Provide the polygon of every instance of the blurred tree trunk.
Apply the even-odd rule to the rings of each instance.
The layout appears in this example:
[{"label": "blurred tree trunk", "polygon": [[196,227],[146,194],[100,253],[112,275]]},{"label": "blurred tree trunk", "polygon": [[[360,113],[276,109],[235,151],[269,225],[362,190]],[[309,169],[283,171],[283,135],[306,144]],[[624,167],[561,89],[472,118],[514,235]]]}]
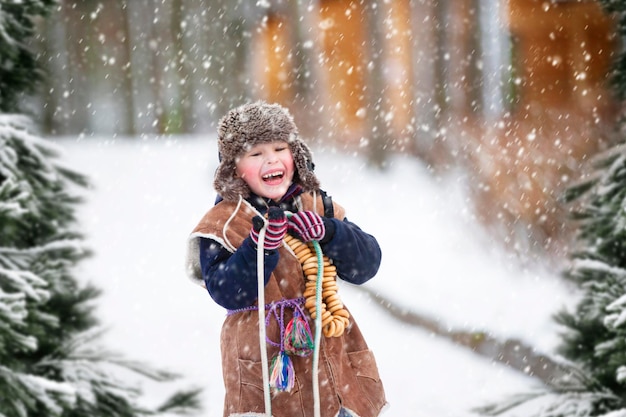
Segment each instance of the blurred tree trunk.
[{"label": "blurred tree trunk", "polygon": [[89,91],[89,63],[84,53],[85,45],[89,45],[91,40],[86,26],[83,22],[86,13],[83,9],[84,5],[74,0],[66,0],[61,2],[62,19],[65,25],[66,43],[68,57],[65,71],[68,75],[68,82],[67,89],[63,92],[63,96],[66,100],[61,115],[61,130],[67,134],[76,134],[90,131],[90,117],[89,112],[90,104]]},{"label": "blurred tree trunk", "polygon": [[65,37],[64,31],[65,27],[61,19],[48,18],[42,22],[44,35],[41,40],[41,44],[39,47],[39,54],[46,61],[41,66],[46,68],[46,73],[42,81],[42,108],[43,112],[42,125],[42,131],[55,135],[65,133],[64,128],[59,120],[60,113],[62,106],[62,96],[64,88],[67,82],[65,68],[67,68],[67,49],[63,41]]},{"label": "blurred tree trunk", "polygon": [[187,133],[192,132],[194,128],[194,110],[192,94],[193,81],[191,76],[190,65],[190,56],[186,47],[185,40],[185,29],[187,25],[188,10],[186,8],[183,0],[172,0],[172,8],[171,29],[176,67],[178,75],[178,103],[175,103],[175,113],[177,113],[179,122],[178,130]]},{"label": "blurred tree trunk", "polygon": [[328,122],[332,106],[329,99],[330,96],[326,90],[328,83],[328,73],[324,65],[325,60],[323,42],[320,40],[321,36],[320,31],[321,11],[323,0],[299,0],[299,9],[302,22],[303,40],[305,43],[306,56],[308,60],[307,65],[307,69],[311,72],[309,84],[310,103],[308,103],[308,109],[311,116],[311,122],[315,124],[314,129],[309,132],[311,136],[318,139],[332,137],[333,126]]},{"label": "blurred tree trunk", "polygon": [[447,18],[445,52],[447,71],[446,88],[447,92],[446,96],[451,114],[454,119],[461,120],[475,113],[481,106],[481,102],[477,66],[477,62],[480,56],[479,36],[480,31],[478,15],[479,6],[477,0],[455,0],[447,3],[447,10],[445,14]]},{"label": "blurred tree trunk", "polygon": [[456,164],[460,163],[467,164],[468,155],[473,151],[472,141],[478,126],[483,126],[482,111],[482,101],[480,85],[480,74],[478,70],[478,61],[481,56],[479,13],[478,0],[456,0],[447,3],[447,9],[445,13],[447,20],[444,55],[446,68],[445,79],[445,86],[447,106],[445,140],[451,152]]},{"label": "blurred tree trunk", "polygon": [[207,18],[213,14],[211,6],[213,2],[212,0],[198,0],[191,3],[193,8],[189,12],[193,19],[194,34],[193,35],[193,46],[192,73],[194,78],[193,91],[192,93],[194,102],[194,129],[198,132],[204,132],[208,130],[212,130],[215,123],[214,106],[215,98],[211,87],[210,68],[213,52],[213,47],[205,40],[209,38],[210,30],[210,26],[215,26],[214,22]]},{"label": "blurred tree trunk", "polygon": [[313,57],[315,52],[313,48],[315,36],[314,27],[309,26],[316,20],[307,15],[307,5],[312,10],[317,10],[318,4],[304,0],[287,1],[287,16],[292,25],[292,37],[294,77],[294,116],[298,122],[299,129],[307,136],[312,135],[319,126],[319,109],[320,105],[319,98],[316,93],[318,84],[317,76],[318,72]]},{"label": "blurred tree trunk", "polygon": [[163,52],[159,45],[164,45],[162,35],[163,31],[161,30],[162,14],[158,6],[159,0],[148,0],[150,7],[145,10],[146,14],[150,17],[147,23],[149,28],[148,46],[150,53],[150,64],[149,73],[150,77],[149,81],[152,94],[152,102],[148,104],[152,111],[152,125],[155,127],[158,134],[164,134],[167,130],[167,115],[164,98],[164,79],[162,57]]},{"label": "blurred tree trunk", "polygon": [[137,132],[135,118],[136,111],[135,104],[135,91],[133,75],[133,71],[134,67],[132,63],[132,55],[133,46],[131,34],[128,0],[121,0],[121,11],[120,16],[122,20],[120,27],[122,32],[121,36],[122,48],[122,94],[125,112],[122,116],[126,122],[122,127],[123,132],[133,137]]},{"label": "blurred tree trunk", "polygon": [[442,146],[439,140],[440,122],[442,106],[438,92],[442,86],[441,76],[442,62],[440,52],[441,27],[438,10],[442,2],[431,0],[410,0],[412,20],[412,45],[413,103],[412,114],[415,128],[414,135],[414,152],[421,158],[434,165],[443,158]]},{"label": "blurred tree trunk", "polygon": [[224,39],[226,40],[225,47],[223,50],[223,65],[219,68],[220,79],[224,87],[221,93],[220,101],[229,109],[239,104],[245,100],[248,95],[247,81],[248,41],[245,36],[246,30],[246,24],[245,19],[238,18],[228,22],[225,27]]},{"label": "blurred tree trunk", "polygon": [[219,118],[233,107],[242,103],[248,96],[248,74],[249,38],[246,34],[248,25],[253,17],[246,18],[247,7],[253,7],[243,3],[224,0],[210,0],[207,15],[207,38],[205,39],[211,52],[209,66],[209,84],[214,101],[214,110]]},{"label": "blurred tree trunk", "polygon": [[366,16],[367,28],[370,37],[368,45],[366,69],[367,79],[365,90],[366,102],[368,107],[367,118],[369,125],[368,160],[371,166],[383,168],[386,161],[387,145],[386,141],[389,133],[389,127],[386,121],[386,110],[384,68],[383,52],[384,42],[384,13],[383,2],[379,0],[371,0],[365,7],[364,12]]},{"label": "blurred tree trunk", "polygon": [[433,13],[435,36],[435,49],[436,57],[434,62],[436,78],[434,86],[436,97],[436,106],[438,126],[437,137],[441,141],[441,136],[442,128],[448,116],[448,107],[447,84],[448,74],[446,62],[446,54],[447,44],[446,40],[447,24],[447,5],[450,0],[434,0]]},{"label": "blurred tree trunk", "polygon": [[482,2],[477,2],[479,13],[481,56],[483,61],[480,87],[482,100],[482,115],[487,124],[493,127],[503,116],[508,109],[506,104],[507,86],[513,78],[511,71],[511,46],[510,35],[506,29],[503,20],[506,20],[504,10],[508,9],[508,2],[502,2],[498,0],[490,0]]}]

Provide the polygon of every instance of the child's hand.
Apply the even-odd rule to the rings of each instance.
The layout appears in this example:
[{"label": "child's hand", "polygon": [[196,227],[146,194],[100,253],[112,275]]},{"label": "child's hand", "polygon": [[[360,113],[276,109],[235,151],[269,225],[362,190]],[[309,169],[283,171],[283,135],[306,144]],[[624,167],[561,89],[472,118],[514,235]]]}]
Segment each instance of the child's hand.
[{"label": "child's hand", "polygon": [[310,211],[303,211],[293,214],[288,221],[288,227],[289,231],[301,239],[302,241],[307,242],[314,240],[321,240],[325,234],[325,227],[322,218],[317,213]]},{"label": "child's hand", "polygon": [[[263,245],[265,249],[271,250],[276,249],[282,245],[282,241],[287,231],[287,220],[284,211],[277,207],[270,207],[268,210],[268,216],[267,225],[264,243]],[[259,232],[263,226],[264,220],[259,216],[255,216],[253,219],[253,226],[250,235],[253,241],[258,245],[258,236]]]}]

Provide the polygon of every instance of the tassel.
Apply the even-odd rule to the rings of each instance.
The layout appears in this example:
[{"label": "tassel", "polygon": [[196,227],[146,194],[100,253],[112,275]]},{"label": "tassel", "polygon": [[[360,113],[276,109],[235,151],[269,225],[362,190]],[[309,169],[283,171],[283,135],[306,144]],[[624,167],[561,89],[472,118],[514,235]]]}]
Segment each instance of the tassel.
[{"label": "tassel", "polygon": [[296,308],[293,317],[285,327],[284,348],[287,353],[299,356],[308,356],[312,351],[314,344],[310,329],[306,320]]},{"label": "tassel", "polygon": [[271,387],[280,392],[291,391],[295,384],[295,373],[291,359],[285,352],[281,351],[273,360],[271,365],[270,386]]}]

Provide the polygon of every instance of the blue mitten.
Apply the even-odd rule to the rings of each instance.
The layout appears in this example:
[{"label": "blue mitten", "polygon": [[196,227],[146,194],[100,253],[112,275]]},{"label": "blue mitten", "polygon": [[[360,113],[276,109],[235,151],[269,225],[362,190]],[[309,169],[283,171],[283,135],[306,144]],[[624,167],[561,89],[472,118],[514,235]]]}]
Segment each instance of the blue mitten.
[{"label": "blue mitten", "polygon": [[[282,241],[287,232],[287,219],[283,210],[277,207],[270,207],[268,211],[267,227],[263,245],[264,249],[271,250],[277,249],[282,245]],[[265,223],[263,219],[259,216],[255,216],[252,220],[253,226],[250,232],[250,236],[254,242],[258,245],[259,232]]]},{"label": "blue mitten", "polygon": [[325,235],[325,227],[321,216],[314,212],[310,211],[303,211],[293,214],[288,220],[288,230],[304,242],[308,242],[313,240],[320,241]]}]

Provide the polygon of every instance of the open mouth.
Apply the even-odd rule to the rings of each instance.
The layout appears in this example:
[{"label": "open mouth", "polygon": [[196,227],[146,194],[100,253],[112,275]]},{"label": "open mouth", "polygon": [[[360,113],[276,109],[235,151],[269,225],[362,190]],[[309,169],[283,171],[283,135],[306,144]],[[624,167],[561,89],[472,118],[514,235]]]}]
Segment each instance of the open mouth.
[{"label": "open mouth", "polygon": [[263,181],[268,182],[270,182],[282,179],[284,175],[284,171],[277,171],[275,172],[269,173],[262,176]]}]

